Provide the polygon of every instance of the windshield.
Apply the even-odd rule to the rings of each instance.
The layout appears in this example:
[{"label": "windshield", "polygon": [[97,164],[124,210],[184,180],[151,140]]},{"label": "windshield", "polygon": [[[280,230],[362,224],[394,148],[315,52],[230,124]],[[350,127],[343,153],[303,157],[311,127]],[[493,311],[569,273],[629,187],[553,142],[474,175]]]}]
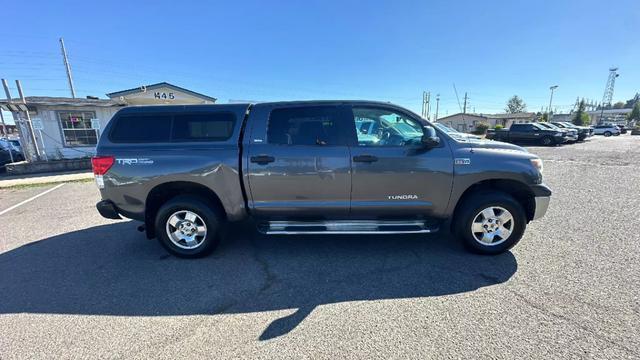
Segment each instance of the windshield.
[{"label": "windshield", "polygon": [[539,123],[540,126],[550,129],[556,130],[560,130],[560,128],[552,124],[548,123]]}]

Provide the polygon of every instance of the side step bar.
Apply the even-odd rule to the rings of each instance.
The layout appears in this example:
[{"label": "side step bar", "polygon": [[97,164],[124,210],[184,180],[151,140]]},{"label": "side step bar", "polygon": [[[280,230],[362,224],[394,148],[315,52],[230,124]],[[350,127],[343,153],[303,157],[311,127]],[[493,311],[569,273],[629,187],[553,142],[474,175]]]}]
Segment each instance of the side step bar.
[{"label": "side step bar", "polygon": [[350,220],[349,220],[339,220],[335,221],[312,221],[308,222],[294,221],[271,221],[258,224],[258,231],[265,234],[276,235],[315,234],[402,234],[431,233],[439,231],[437,225],[421,220],[393,221]]}]

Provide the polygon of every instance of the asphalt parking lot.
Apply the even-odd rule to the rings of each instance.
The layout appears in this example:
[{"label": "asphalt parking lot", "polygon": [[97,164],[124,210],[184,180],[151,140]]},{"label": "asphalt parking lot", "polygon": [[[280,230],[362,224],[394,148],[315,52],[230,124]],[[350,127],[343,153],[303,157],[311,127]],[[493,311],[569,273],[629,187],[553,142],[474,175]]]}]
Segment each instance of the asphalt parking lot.
[{"label": "asphalt parking lot", "polygon": [[194,357],[221,358],[639,358],[640,353],[640,137],[623,136],[610,138],[596,137],[584,143],[552,148],[529,147],[544,159],[545,182],[555,191],[547,217],[530,224],[522,242],[511,251],[496,257],[469,255],[445,233],[428,236],[346,236],[268,237],[255,234],[247,224],[236,225],[214,255],[200,260],[181,260],[168,255],[156,241],[146,240],[132,221],[109,221],[100,217],[93,206],[100,196],[93,183],[67,183],[25,204],[6,210],[55,186],[0,190],[0,358],[177,358]]}]

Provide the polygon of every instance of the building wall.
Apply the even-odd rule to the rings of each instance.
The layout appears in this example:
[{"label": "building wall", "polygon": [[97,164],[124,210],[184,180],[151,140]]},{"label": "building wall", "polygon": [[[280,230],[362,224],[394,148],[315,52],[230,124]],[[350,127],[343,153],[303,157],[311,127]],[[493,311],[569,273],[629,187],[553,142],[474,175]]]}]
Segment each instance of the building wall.
[{"label": "building wall", "polygon": [[491,126],[495,126],[495,122],[491,122],[489,119],[479,116],[468,114],[457,114],[439,119],[436,121],[450,127],[461,132],[470,132],[475,130],[475,124],[482,122],[488,123]]},{"label": "building wall", "polygon": [[42,150],[43,139],[44,141],[44,149],[49,160],[61,157],[66,158],[75,158],[95,155],[95,146],[80,146],[74,147],[66,146],[64,141],[61,124],[58,116],[58,112],[63,111],[90,111],[95,113],[96,118],[100,120],[100,130],[98,130],[98,136],[102,135],[104,128],[114,115],[121,107],[85,107],[63,106],[49,106],[45,107],[38,107],[37,114],[31,114],[32,119],[41,119],[43,124],[42,137],[39,131],[35,131],[38,147]]}]

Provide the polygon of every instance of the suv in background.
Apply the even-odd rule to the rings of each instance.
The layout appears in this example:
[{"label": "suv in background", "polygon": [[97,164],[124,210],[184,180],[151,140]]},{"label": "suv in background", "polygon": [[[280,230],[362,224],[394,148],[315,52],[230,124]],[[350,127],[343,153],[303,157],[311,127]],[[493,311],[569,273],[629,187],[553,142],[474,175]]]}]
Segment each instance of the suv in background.
[{"label": "suv in background", "polygon": [[540,122],[537,124],[551,130],[560,131],[564,133],[565,137],[568,142],[574,142],[578,141],[579,138],[577,129],[563,128],[561,128],[553,124],[546,122]]},{"label": "suv in background", "polygon": [[596,125],[594,128],[594,134],[597,135],[603,135],[606,137],[612,136],[612,135],[616,136],[620,135],[621,131],[620,130],[617,126],[610,124],[602,124],[600,125]]},{"label": "suv in background", "polygon": [[558,130],[553,130],[542,126],[537,123],[513,123],[509,129],[491,129],[487,132],[486,139],[508,142],[527,143],[540,144],[546,146],[561,144],[567,141],[565,132]]},{"label": "suv in background", "polygon": [[551,122],[551,124],[555,125],[560,128],[567,129],[576,129],[578,132],[578,141],[582,141],[589,137],[593,135],[593,129],[592,127],[580,126],[567,122]]}]

